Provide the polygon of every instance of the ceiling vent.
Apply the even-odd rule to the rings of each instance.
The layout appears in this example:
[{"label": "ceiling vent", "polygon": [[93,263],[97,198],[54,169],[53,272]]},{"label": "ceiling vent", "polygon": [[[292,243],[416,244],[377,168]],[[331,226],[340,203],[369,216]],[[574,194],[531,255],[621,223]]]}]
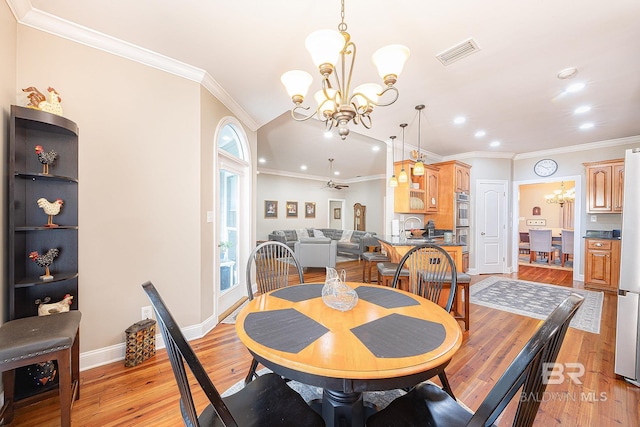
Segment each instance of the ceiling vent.
[{"label": "ceiling vent", "polygon": [[471,38],[441,53],[436,56],[442,64],[446,66],[451,64],[463,58],[479,51],[480,49],[474,40]]}]

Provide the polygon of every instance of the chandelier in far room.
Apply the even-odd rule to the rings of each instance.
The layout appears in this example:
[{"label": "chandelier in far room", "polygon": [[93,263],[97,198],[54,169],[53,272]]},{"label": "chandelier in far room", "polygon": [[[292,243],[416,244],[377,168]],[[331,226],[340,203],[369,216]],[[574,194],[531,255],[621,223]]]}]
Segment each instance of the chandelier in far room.
[{"label": "chandelier in far room", "polygon": [[[321,88],[313,95],[318,106],[308,114],[310,107],[302,106],[313,77],[309,73],[299,70],[288,71],[282,75],[281,80],[295,105],[291,112],[292,117],[298,121],[304,121],[316,115],[319,120],[325,122],[327,131],[336,126],[343,141],[349,133],[349,121],[357,125],[361,123],[365,128],[370,129],[372,124],[371,114],[375,106],[387,106],[392,104],[398,99],[399,93],[395,84],[410,53],[408,47],[401,45],[390,45],[379,49],[371,56],[385,85],[384,90],[380,85],[373,83],[364,83],[351,90],[351,82],[356,55],[356,46],[347,30],[347,25],[344,21],[344,0],[341,0],[341,21],[338,27],[338,31],[326,29],[313,32],[306,38],[305,45],[322,77]],[[387,92],[392,92],[388,101],[382,103],[381,99]],[[340,59],[340,68],[336,67]],[[302,115],[297,117],[296,112]]]},{"label": "chandelier in far room", "polygon": [[555,190],[553,194],[549,194],[544,196],[547,203],[552,204],[559,204],[562,208],[565,202],[572,202],[575,198],[575,188],[569,189],[570,190],[565,190],[564,182],[561,182],[560,190]]}]

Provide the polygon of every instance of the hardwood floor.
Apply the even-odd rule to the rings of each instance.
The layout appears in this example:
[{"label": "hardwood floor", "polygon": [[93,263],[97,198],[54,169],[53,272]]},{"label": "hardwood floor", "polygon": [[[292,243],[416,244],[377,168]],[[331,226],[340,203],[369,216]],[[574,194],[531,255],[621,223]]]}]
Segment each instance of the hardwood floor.
[{"label": "hardwood floor", "polygon": [[[593,334],[570,328],[557,361],[583,363],[586,369],[580,386],[569,382],[558,385],[549,385],[535,422],[536,426],[640,426],[640,389],[616,377],[613,371],[614,358],[616,311],[615,295],[605,294],[600,335]],[[73,426],[182,426],[178,403],[178,392],[165,351],[161,349],[155,357],[134,368],[124,368],[124,361],[81,372],[81,398],[75,403],[72,413]],[[447,369],[448,378],[457,397],[475,411],[493,385],[535,330],[541,321],[471,304],[471,330],[465,333],[465,341]],[[222,391],[244,378],[252,358],[238,339],[233,325],[219,324],[204,338],[193,341],[192,345],[219,390]],[[59,426],[59,413],[57,397],[17,410],[12,426]],[[556,270],[522,266],[518,274],[504,276],[571,287],[583,287],[581,282],[573,283],[570,271]],[[362,265],[355,261],[338,265],[347,269],[347,280],[360,281]],[[324,281],[324,269],[310,269],[305,275],[306,282]],[[516,401],[512,402],[503,415],[498,425],[511,425]],[[194,397],[203,406],[206,400],[199,388]],[[472,285],[481,280],[487,276],[473,276]]]}]

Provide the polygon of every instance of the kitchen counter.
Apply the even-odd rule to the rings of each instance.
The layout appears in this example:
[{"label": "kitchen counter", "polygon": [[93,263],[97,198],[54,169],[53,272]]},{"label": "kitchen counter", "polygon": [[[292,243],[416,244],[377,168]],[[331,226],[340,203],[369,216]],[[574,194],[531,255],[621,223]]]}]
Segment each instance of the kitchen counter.
[{"label": "kitchen counter", "polygon": [[424,244],[428,243],[432,243],[441,246],[453,247],[458,246],[464,246],[463,244],[455,243],[444,243],[444,237],[434,237],[430,239],[422,237],[418,238],[407,238],[404,236],[394,236],[388,235],[378,236],[373,236],[382,242],[383,242],[388,244],[392,246],[415,246]]}]

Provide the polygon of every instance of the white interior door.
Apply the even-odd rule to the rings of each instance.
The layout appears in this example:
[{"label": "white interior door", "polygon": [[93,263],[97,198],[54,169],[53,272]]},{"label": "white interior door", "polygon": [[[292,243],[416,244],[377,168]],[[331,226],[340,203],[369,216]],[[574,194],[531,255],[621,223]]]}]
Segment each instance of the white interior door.
[{"label": "white interior door", "polygon": [[476,216],[477,222],[475,239],[476,243],[476,268],[478,274],[502,273],[506,271],[506,207],[507,181],[478,181],[476,195]]}]

